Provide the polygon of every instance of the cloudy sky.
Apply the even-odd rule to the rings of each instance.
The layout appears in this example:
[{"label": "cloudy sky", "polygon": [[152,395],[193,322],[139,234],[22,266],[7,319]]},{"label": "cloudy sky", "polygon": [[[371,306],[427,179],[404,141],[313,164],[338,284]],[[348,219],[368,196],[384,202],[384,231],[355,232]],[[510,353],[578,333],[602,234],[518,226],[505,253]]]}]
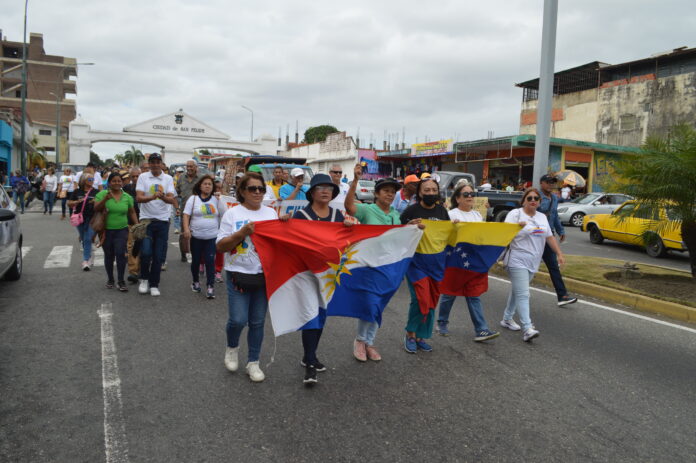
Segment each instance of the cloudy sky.
[{"label": "cloudy sky", "polygon": [[[298,1],[176,0],[63,1],[29,0],[28,32],[43,32],[46,52],[97,64],[79,70],[77,111],[96,129],[115,130],[182,108],[188,113],[237,139],[249,138],[249,113],[239,106],[244,104],[255,111],[255,136],[265,132],[274,136],[299,122],[300,133],[310,126],[328,123],[355,136],[359,127],[361,140],[382,143],[384,132],[400,134],[405,129],[407,143],[456,137],[459,141],[485,138],[490,129],[498,136],[517,134],[522,90],[513,85],[538,76],[543,0],[434,1],[391,0],[338,2]],[[556,59],[557,71],[595,60],[616,64],[682,46],[695,46],[696,15],[690,0],[561,1],[559,8]],[[5,0],[0,27],[10,40],[22,41],[23,0]],[[119,146],[97,145],[99,153],[118,151]]]}]

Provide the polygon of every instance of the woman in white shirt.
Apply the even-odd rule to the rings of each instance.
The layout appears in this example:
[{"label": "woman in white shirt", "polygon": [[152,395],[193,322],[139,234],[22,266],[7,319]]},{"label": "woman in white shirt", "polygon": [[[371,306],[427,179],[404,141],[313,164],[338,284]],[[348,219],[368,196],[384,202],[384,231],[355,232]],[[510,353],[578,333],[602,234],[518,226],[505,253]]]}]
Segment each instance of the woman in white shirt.
[{"label": "woman in white shirt", "polygon": [[202,260],[206,270],[206,284],[207,288],[206,296],[209,300],[214,298],[216,240],[219,228],[220,210],[218,199],[213,193],[214,187],[214,178],[210,175],[203,175],[192,188],[192,194],[188,199],[183,210],[183,221],[182,226],[184,239],[190,240],[190,245],[192,258],[191,269],[193,280],[191,287],[193,292],[200,293],[201,289],[199,278],[199,265]]},{"label": "woman in white shirt", "polygon": [[[75,179],[71,172],[71,168],[66,168],[63,175],[59,179],[58,184],[57,197],[61,199],[61,203],[62,215],[61,220],[64,220],[66,217],[66,205],[69,195],[74,191],[75,183]],[[69,208],[69,215],[72,215],[72,208]]]},{"label": "woman in white shirt", "polygon": [[[467,183],[456,185],[450,203],[455,207],[448,211],[450,218],[454,223],[463,222],[482,222],[484,221],[480,213],[474,209],[475,201],[475,192],[472,186]],[[469,312],[474,328],[475,334],[474,341],[480,342],[492,339],[500,335],[498,332],[490,330],[485,319],[481,302],[479,295],[474,296],[466,296],[466,300]],[[448,295],[443,293],[440,298],[437,326],[438,333],[443,336],[448,336],[449,332],[448,328],[449,316],[451,309],[457,296],[453,295]]]},{"label": "woman in white shirt", "polygon": [[[545,214],[537,212],[541,197],[539,191],[535,188],[527,188],[524,193],[521,201],[522,207],[511,211],[507,216],[505,222],[510,223],[517,223],[523,226],[511,243],[504,256],[504,264],[511,279],[511,289],[501,325],[513,331],[523,330],[523,340],[527,342],[540,335],[531,322],[529,303],[530,296],[529,285],[534,275],[538,270],[546,242],[557,256],[560,265],[564,265],[565,260],[561,250],[552,232]],[[518,312],[522,326],[518,325],[512,318]]]},{"label": "woman in white shirt", "polygon": [[43,181],[43,195],[44,211],[44,215],[48,212],[50,216],[52,213],[53,207],[58,186],[58,181],[55,175],[55,170],[51,166],[48,170],[48,174],[44,176]]},{"label": "woman in white shirt", "polygon": [[229,316],[226,327],[227,345],[224,362],[227,369],[233,372],[238,369],[238,354],[240,337],[244,327],[248,325],[248,360],[246,371],[252,381],[261,382],[266,378],[259,365],[260,352],[263,339],[265,318],[268,304],[263,271],[259,257],[250,238],[256,221],[271,220],[279,218],[275,209],[261,205],[267,188],[262,176],[254,172],[249,172],[241,178],[235,193],[236,197],[240,204],[227,210],[222,219],[217,237],[217,251],[225,253],[225,263]]}]

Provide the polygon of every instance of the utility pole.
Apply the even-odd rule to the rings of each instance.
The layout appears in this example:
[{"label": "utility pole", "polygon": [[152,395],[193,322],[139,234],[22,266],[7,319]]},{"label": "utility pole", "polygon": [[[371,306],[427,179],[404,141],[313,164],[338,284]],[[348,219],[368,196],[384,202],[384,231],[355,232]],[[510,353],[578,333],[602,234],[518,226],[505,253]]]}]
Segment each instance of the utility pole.
[{"label": "utility pole", "polygon": [[558,5],[558,0],[544,0],[544,6],[541,55],[539,89],[537,108],[537,121],[533,173],[532,181],[535,187],[539,187],[541,177],[547,173],[548,169],[551,115],[552,109],[554,77],[555,51]]},{"label": "utility pole", "polygon": [[250,137],[250,141],[253,142],[253,134],[254,118],[254,114],[253,110],[247,107],[248,106],[241,105],[241,107],[247,110],[251,113],[251,126]]},{"label": "utility pole", "polygon": [[21,109],[20,150],[20,162],[22,175],[26,175],[26,148],[25,144],[26,132],[26,111],[27,67],[27,45],[26,40],[27,22],[28,0],[25,0],[24,22],[24,26],[22,62],[22,78],[21,101]]}]

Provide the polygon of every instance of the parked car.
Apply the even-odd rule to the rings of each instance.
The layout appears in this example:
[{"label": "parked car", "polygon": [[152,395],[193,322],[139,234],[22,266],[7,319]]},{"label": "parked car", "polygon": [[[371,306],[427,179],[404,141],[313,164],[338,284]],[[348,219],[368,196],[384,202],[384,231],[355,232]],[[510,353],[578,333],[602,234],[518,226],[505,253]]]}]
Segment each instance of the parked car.
[{"label": "parked car", "polygon": [[374,200],[374,188],[375,182],[368,180],[360,180],[356,189],[356,199],[362,202],[367,203],[372,203]]},{"label": "parked car", "polygon": [[562,223],[578,227],[582,226],[585,216],[589,214],[609,214],[615,210],[623,203],[633,198],[627,195],[612,193],[590,193],[579,197],[569,202],[560,203],[558,207],[558,215]]},{"label": "parked car", "polygon": [[[594,244],[601,244],[606,239],[637,245],[645,248],[648,255],[652,257],[663,257],[668,250],[687,251],[686,246],[681,237],[681,228],[677,226],[669,227],[664,231],[659,231],[658,223],[671,220],[671,214],[668,207],[663,209],[656,215],[645,219],[646,214],[641,212],[640,207],[635,201],[628,201],[609,214],[592,214],[585,217],[582,229],[589,232],[590,241]],[[642,234],[647,231],[655,234],[655,240],[646,245],[643,241]]]},{"label": "parked car", "polygon": [[19,216],[17,213],[17,207],[12,201],[4,188],[0,185],[0,277],[9,280],[17,280],[21,277],[22,269],[22,236]]}]

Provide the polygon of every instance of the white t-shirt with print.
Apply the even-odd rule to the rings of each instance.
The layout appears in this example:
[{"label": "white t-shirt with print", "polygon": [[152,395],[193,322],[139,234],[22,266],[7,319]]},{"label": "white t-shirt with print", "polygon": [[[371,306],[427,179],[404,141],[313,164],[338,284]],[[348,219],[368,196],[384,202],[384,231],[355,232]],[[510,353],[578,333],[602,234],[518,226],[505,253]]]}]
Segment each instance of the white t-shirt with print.
[{"label": "white t-shirt with print", "polygon": [[57,190],[58,180],[56,176],[54,175],[47,175],[43,177],[43,182],[45,182],[45,191],[48,192],[56,192]]},{"label": "white t-shirt with print", "polygon": [[457,220],[460,222],[483,222],[483,219],[481,215],[478,211],[472,209],[471,211],[464,211],[458,208],[447,211],[451,220]]},{"label": "white t-shirt with print", "polygon": [[532,216],[527,215],[521,207],[512,211],[506,216],[505,223],[515,223],[526,222],[525,228],[521,229],[510,244],[510,250],[505,259],[505,266],[512,268],[524,268],[534,273],[538,271],[546,242],[546,238],[552,236],[552,232],[545,214],[537,212]]},{"label": "white t-shirt with print", "polygon": [[[159,176],[155,176],[150,172],[146,172],[139,176],[136,186],[136,191],[141,191],[147,196],[152,196],[157,191],[163,191],[165,195],[170,194],[176,195],[173,179],[171,176],[162,172]],[[164,221],[169,221],[172,206],[161,199],[158,199],[143,203],[140,203],[140,219],[152,219]]]},{"label": "white t-shirt with print", "polygon": [[[278,218],[276,210],[266,206],[261,206],[259,210],[249,210],[241,204],[227,210],[221,221],[216,242],[236,232],[249,222],[256,222],[266,220],[273,220]],[[233,251],[225,252],[224,257],[224,266],[225,270],[238,272],[248,274],[257,274],[263,272],[259,257],[255,250],[250,237],[246,237],[244,241],[237,246]]]},{"label": "white t-shirt with print", "polygon": [[62,175],[59,180],[59,183],[63,184],[62,185],[62,191],[65,191],[69,193],[74,191],[74,187],[75,177],[74,175]]},{"label": "white t-shirt with print", "polygon": [[[93,188],[101,189],[102,187],[102,177],[100,173],[96,171],[93,175],[94,180],[93,183]],[[83,171],[79,171],[75,176],[75,182],[79,184],[79,181],[83,173]]]},{"label": "white t-shirt with print", "polygon": [[218,234],[220,217],[220,209],[218,199],[213,195],[209,200],[204,202],[198,195],[193,195],[188,198],[182,213],[190,215],[189,226],[193,237],[198,239],[207,240],[216,238]]}]

